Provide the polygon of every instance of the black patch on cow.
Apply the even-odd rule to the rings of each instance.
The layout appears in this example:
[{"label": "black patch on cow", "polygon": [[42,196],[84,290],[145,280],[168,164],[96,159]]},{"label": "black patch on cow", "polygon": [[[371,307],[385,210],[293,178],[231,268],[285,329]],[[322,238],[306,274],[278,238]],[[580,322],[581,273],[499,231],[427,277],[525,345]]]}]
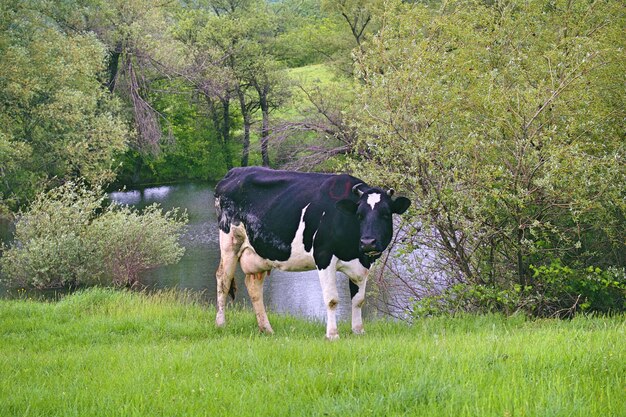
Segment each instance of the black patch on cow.
[{"label": "black patch on cow", "polygon": [[359,289],[359,287],[351,280],[349,280],[349,284],[350,294],[351,298],[355,298],[353,297],[358,293]]}]

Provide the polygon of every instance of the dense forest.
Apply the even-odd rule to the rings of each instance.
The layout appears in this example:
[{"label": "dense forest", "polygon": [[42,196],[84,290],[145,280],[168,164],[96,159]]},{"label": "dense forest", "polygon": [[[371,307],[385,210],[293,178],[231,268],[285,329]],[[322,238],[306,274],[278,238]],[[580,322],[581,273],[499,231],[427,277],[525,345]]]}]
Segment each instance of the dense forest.
[{"label": "dense forest", "polygon": [[404,268],[380,272],[398,276],[415,299],[414,315],[475,309],[563,316],[586,310],[607,312],[626,309],[626,235],[625,48],[626,5],[613,0],[426,0],[422,1],[378,0],[145,0],[31,0],[4,0],[0,8],[0,215],[46,206],[43,193],[75,181],[90,187],[186,181],[216,181],[233,166],[257,165],[311,171],[350,172],[373,184],[394,188],[414,201],[391,252],[405,260]]}]

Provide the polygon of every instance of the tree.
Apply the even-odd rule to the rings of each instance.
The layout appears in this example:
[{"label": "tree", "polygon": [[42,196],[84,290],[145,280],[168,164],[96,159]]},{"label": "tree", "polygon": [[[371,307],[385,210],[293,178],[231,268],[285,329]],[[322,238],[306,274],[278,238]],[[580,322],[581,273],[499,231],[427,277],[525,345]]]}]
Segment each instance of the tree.
[{"label": "tree", "polygon": [[137,134],[129,145],[139,152],[154,154],[159,153],[159,145],[163,135],[160,122],[167,123],[163,115],[158,112],[149,101],[150,85],[155,76],[160,76],[154,62],[168,62],[178,59],[177,54],[171,54],[178,49],[167,30],[172,13],[176,8],[175,3],[154,0],[140,1],[71,0],[66,2],[44,2],[36,3],[37,11],[55,23],[62,32],[70,35],[91,32],[107,47],[107,69],[102,78],[110,92],[114,92],[127,103],[132,111],[132,117]]},{"label": "tree", "polygon": [[13,209],[24,205],[46,186],[81,176],[93,183],[110,181],[114,176],[114,155],[124,150],[126,144],[132,137],[122,116],[120,104],[101,83],[99,76],[106,67],[106,49],[92,34],[65,34],[58,30],[54,22],[42,19],[38,12],[16,4],[10,11],[15,18],[10,25],[3,19],[0,29],[0,53],[3,57],[0,64],[0,148],[8,150],[0,156],[3,163],[0,172],[0,200]]},{"label": "tree", "polygon": [[[360,111],[354,122],[358,129],[362,158],[354,165],[368,180],[382,181],[413,193],[418,204],[411,234],[414,244],[423,246],[438,256],[443,274],[453,282],[526,294],[527,309],[537,314],[551,314],[564,308],[563,304],[544,302],[548,286],[536,269],[558,261],[582,273],[591,265],[605,268],[625,266],[624,142],[621,124],[624,114],[622,39],[617,35],[624,23],[623,6],[612,3],[574,1],[546,3],[535,1],[518,4],[499,2],[489,5],[471,1],[455,1],[435,12],[426,7],[394,4],[382,18],[385,23],[360,62],[358,73],[365,83],[360,95]],[[489,301],[504,304],[500,293]]]},{"label": "tree", "polygon": [[327,81],[322,85],[318,83],[307,83],[302,80],[298,81],[298,90],[294,97],[295,101],[300,100],[300,104],[292,104],[298,110],[298,116],[289,118],[278,123],[273,134],[274,141],[280,144],[279,163],[289,169],[308,170],[312,168],[331,169],[337,166],[336,162],[345,156],[357,152],[357,132],[347,115],[354,111],[352,107],[354,104],[353,81],[342,78],[331,81]]},{"label": "tree", "polygon": [[[263,2],[248,0],[246,1],[211,1],[203,7],[194,10],[183,25],[186,29],[183,35],[194,62],[185,72],[186,76],[205,97],[216,128],[221,133],[225,151],[230,148],[230,141],[232,134],[232,114],[231,103],[235,98],[239,105],[239,111],[243,120],[243,131],[241,164],[247,165],[249,157],[250,134],[256,110],[260,108],[262,121],[261,136],[261,151],[264,164],[269,165],[268,143],[269,133],[269,112],[280,103],[279,99],[285,92],[279,88],[280,80],[276,73],[279,67],[270,52],[275,32],[272,15]],[[232,156],[228,164],[232,168]]]},{"label": "tree", "polygon": [[[363,52],[364,44],[369,37],[376,32],[380,24],[378,20],[382,13],[383,1],[379,0],[343,0],[337,1],[325,0],[321,2],[323,10],[340,22],[341,26],[349,29],[349,41],[344,45],[335,65],[348,75],[352,75],[352,59],[347,60],[351,55],[352,50],[356,48],[357,56]],[[336,37],[341,37],[341,30],[333,36]]]},{"label": "tree", "polygon": [[331,12],[338,13],[348,26],[352,35],[356,45],[360,47],[366,34],[366,29],[370,24],[375,13],[375,9],[380,6],[381,1],[371,0],[342,0],[338,1],[322,1],[322,8],[327,11]]}]

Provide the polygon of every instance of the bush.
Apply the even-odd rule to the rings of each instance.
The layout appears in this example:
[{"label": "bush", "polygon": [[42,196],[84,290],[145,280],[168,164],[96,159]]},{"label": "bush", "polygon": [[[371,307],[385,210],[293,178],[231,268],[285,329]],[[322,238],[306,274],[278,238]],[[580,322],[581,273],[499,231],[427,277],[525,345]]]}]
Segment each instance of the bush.
[{"label": "bush", "polygon": [[142,213],[128,207],[115,204],[105,205],[105,194],[99,189],[92,190],[81,183],[69,183],[38,196],[29,210],[20,215],[16,224],[15,241],[10,247],[5,247],[3,256],[0,260],[0,268],[4,278],[14,285],[42,288],[53,288],[111,282],[118,285],[132,285],[136,283],[140,272],[158,266],[177,262],[185,251],[177,242],[187,217],[176,209],[163,214],[155,204]]},{"label": "bush", "polygon": [[449,286],[437,294],[424,297],[413,303],[411,311],[413,317],[433,316],[468,311],[485,313],[502,312],[509,314],[520,312],[539,317],[572,317],[579,312],[592,312],[608,314],[626,310],[626,270],[613,267],[603,270],[597,267],[573,268],[562,265],[561,260],[555,259],[550,265],[535,267],[530,265],[533,272],[533,285],[522,286],[515,284],[508,288],[475,284],[461,283]]},{"label": "bush", "polygon": [[95,245],[86,236],[86,230],[103,203],[104,196],[72,182],[46,193],[40,194],[35,200],[28,211],[20,215],[16,224],[14,244],[9,248],[5,248],[0,264],[3,276],[16,285],[40,288],[51,288],[95,282],[102,278],[103,271],[95,261],[96,255]]},{"label": "bush", "polygon": [[529,305],[534,309],[533,313],[544,316],[550,315],[563,316],[570,316],[579,311],[589,311],[607,313],[626,310],[626,271],[622,268],[611,267],[604,270],[598,267],[574,268],[562,265],[561,260],[557,259],[546,266],[529,266],[533,273],[535,301]]},{"label": "bush", "polygon": [[140,272],[162,265],[177,263],[184,253],[184,248],[177,244],[183,224],[179,210],[175,209],[163,214],[158,205],[154,204],[144,209],[143,214],[126,206],[115,206],[93,221],[88,231],[89,240],[94,242],[103,265],[115,284],[122,285],[133,285],[138,282]]}]

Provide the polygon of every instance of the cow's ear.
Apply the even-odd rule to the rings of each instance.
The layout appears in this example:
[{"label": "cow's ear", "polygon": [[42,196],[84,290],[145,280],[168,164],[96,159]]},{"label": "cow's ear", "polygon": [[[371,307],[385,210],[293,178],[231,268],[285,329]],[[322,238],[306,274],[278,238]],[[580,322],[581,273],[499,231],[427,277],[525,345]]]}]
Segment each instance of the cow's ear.
[{"label": "cow's ear", "polygon": [[392,204],[392,212],[397,214],[401,214],[405,212],[409,207],[411,203],[411,201],[407,198],[403,197],[399,197],[393,201]]},{"label": "cow's ear", "polygon": [[342,200],[341,200],[336,203],[336,207],[341,211],[347,214],[355,214],[357,210],[358,206],[356,203],[348,199],[344,199]]}]

